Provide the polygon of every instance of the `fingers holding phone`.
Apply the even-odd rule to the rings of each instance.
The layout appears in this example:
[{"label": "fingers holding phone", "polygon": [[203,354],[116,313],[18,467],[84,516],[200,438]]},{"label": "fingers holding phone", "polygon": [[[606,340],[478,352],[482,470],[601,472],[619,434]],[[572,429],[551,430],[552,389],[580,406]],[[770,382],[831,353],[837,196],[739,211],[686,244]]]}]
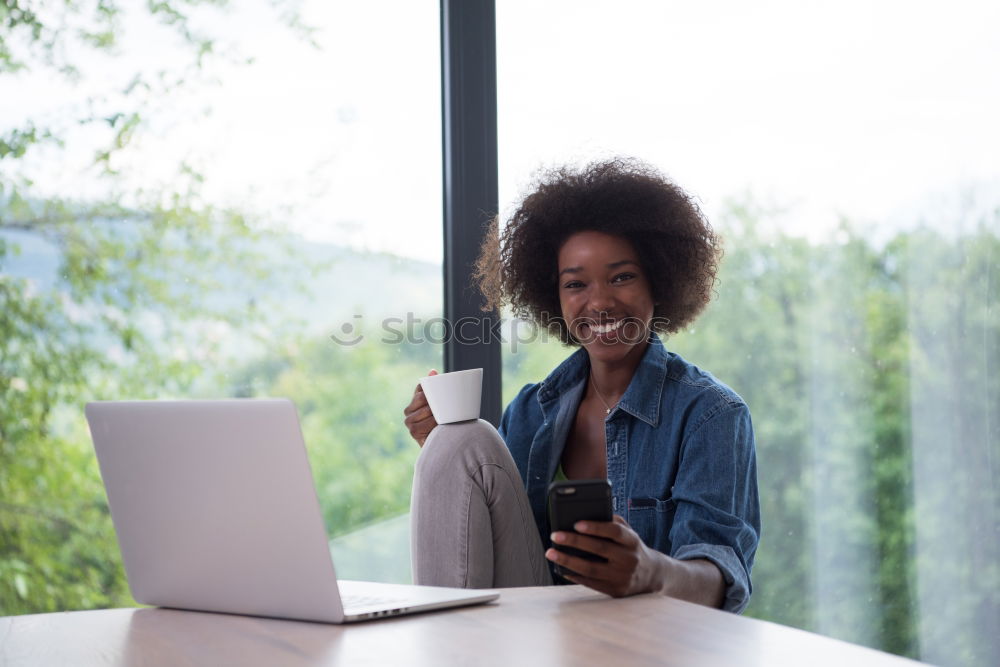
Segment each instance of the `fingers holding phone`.
[{"label": "fingers holding phone", "polygon": [[619,597],[655,591],[661,588],[665,572],[665,556],[646,546],[622,517],[615,515],[610,522],[580,521],[575,524],[573,532],[558,532],[553,534],[553,544],[589,553],[590,558],[581,558],[553,547],[546,552],[546,557],[563,570],[565,578],[573,583],[581,584],[615,597]]},{"label": "fingers holding phone", "polygon": [[[560,552],[560,556],[570,557],[580,567],[579,563],[588,561],[607,562],[606,557],[601,555],[602,546],[593,541],[599,538],[576,539],[574,525],[581,521],[602,522],[612,522],[611,487],[607,480],[600,479],[553,482],[549,487],[548,496],[549,522],[554,535],[565,535],[573,539],[553,542],[553,550]],[[557,574],[566,578],[575,572],[562,559],[548,558],[555,563],[554,568]]]}]

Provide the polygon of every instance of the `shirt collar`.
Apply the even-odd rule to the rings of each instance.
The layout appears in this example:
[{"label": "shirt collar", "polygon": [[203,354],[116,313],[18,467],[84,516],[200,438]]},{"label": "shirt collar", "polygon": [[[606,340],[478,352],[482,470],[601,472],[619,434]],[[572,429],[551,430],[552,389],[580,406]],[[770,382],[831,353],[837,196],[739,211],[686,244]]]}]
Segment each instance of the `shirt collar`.
[{"label": "shirt collar", "polygon": [[[657,334],[651,334],[647,348],[625,393],[617,405],[612,411],[612,415],[619,409],[655,427],[659,424],[661,401],[664,383],[667,374],[668,354]],[[589,361],[585,350],[581,347],[556,368],[540,385],[538,399],[544,410],[548,402],[558,399],[570,389],[586,379],[589,371]]]}]

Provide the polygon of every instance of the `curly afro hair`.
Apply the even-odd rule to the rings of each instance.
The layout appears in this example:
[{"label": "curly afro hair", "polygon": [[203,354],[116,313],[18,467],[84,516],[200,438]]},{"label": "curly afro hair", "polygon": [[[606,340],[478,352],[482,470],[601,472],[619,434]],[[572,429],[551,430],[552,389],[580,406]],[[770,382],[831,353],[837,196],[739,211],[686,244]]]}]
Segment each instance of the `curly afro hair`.
[{"label": "curly afro hair", "polygon": [[514,315],[537,322],[569,345],[574,342],[561,315],[557,280],[558,252],[569,236],[582,231],[597,231],[628,240],[637,252],[651,287],[654,304],[653,329],[659,333],[673,333],[692,322],[710,301],[722,253],[721,242],[691,196],[653,168],[637,160],[621,158],[591,164],[578,171],[568,167],[543,172],[500,233],[498,219],[494,219],[479,252],[475,277],[486,300],[484,311],[510,304]]}]

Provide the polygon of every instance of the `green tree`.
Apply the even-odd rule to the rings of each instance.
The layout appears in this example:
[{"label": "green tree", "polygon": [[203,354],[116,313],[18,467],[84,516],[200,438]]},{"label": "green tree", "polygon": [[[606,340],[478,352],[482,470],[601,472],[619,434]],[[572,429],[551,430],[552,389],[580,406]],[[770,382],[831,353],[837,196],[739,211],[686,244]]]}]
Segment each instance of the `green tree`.
[{"label": "green tree", "polygon": [[[943,664],[996,664],[1000,658],[996,629],[1000,624],[1000,498],[996,483],[1000,469],[1000,427],[995,414],[1000,401],[1000,311],[996,307],[1000,284],[1000,210],[959,218],[949,233],[920,228],[895,240],[892,255],[900,283],[907,321],[910,431],[910,446],[913,528],[910,542],[916,597],[921,614],[917,620],[921,659]],[[934,619],[939,609],[948,609],[944,618]]]},{"label": "green tree", "polygon": [[[1000,609],[995,532],[1000,509],[993,482],[1000,445],[992,413],[1000,399],[995,370],[1000,347],[1000,321],[992,304],[997,294],[1000,216],[993,212],[949,235],[920,226],[878,245],[845,222],[830,241],[813,243],[760,229],[772,215],[745,202],[734,204],[723,223],[727,251],[716,301],[692,329],[669,340],[668,346],[718,375],[745,397],[754,415],[764,531],[754,571],[755,592],[748,614],[942,664],[983,664],[995,661],[998,649],[993,631]],[[937,611],[947,605],[955,621],[941,619]]]},{"label": "green tree", "polygon": [[[71,83],[86,76],[81,63],[115,53],[126,26],[138,12],[184,40],[190,60],[166,71],[137,71],[127,86],[99,99],[77,100],[63,114],[0,129],[0,537],[0,615],[120,605],[129,602],[101,484],[81,415],[86,400],[127,396],[139,398],[184,393],[207,375],[204,369],[226,353],[218,328],[235,329],[259,321],[260,305],[284,260],[281,250],[262,250],[284,240],[282,232],[264,228],[245,212],[214,207],[201,198],[201,176],[179,164],[176,179],[162,188],[134,187],[119,161],[173,91],[197,77],[210,57],[235,57],[199,28],[207,12],[225,11],[225,2],[149,2],[145,7],[106,0],[84,3],[38,3],[7,0],[0,5],[0,78],[54,76]],[[93,159],[78,177],[93,184],[94,197],[51,195],[28,175],[39,159],[58,160],[77,148],[81,126],[95,139]],[[15,276],[9,269],[25,245],[53,249],[60,260],[51,275]],[[212,297],[221,285],[235,283],[245,286],[244,298],[222,302]],[[276,9],[294,28],[299,26],[293,8],[280,4]]]}]

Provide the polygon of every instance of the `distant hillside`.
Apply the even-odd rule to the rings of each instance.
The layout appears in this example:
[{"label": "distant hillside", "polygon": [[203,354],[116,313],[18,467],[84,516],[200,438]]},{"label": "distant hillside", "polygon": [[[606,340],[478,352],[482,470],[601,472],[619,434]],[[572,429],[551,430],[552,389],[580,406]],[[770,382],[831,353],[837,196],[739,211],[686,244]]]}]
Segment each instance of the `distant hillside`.
[{"label": "distant hillside", "polygon": [[[293,317],[307,322],[310,329],[327,329],[361,315],[367,321],[387,317],[406,318],[408,311],[423,318],[439,315],[442,307],[442,271],[439,265],[382,253],[361,252],[341,246],[296,239],[291,244],[290,257],[265,244],[260,251],[267,256],[294,266],[323,266],[314,277],[298,277],[301,287],[283,287],[279,295],[281,310],[275,317]],[[36,235],[22,232],[0,232],[0,239],[8,244],[8,252],[0,262],[0,273],[29,279],[41,289],[46,290],[56,286],[61,258],[57,247]],[[212,296],[220,303],[233,303],[247,299],[245,285],[232,284],[231,289]],[[278,276],[270,286],[281,283],[283,276]],[[17,255],[10,253],[12,245],[19,248]]]}]

